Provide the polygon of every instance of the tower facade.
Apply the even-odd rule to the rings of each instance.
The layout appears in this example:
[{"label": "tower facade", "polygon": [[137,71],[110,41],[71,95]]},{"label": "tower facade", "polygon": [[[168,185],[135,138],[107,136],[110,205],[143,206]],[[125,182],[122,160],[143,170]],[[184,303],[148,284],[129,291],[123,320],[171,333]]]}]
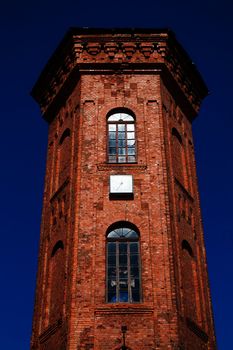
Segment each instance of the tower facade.
[{"label": "tower facade", "polygon": [[198,113],[201,102],[208,92],[200,75],[170,30],[140,29],[89,29],[71,28],[45,67],[32,91],[32,95],[39,104],[44,118],[49,124],[48,147],[36,293],[31,349],[62,350],[115,350],[120,349],[143,350],[161,349],[212,350],[216,348],[198,191],[192,133],[192,122]]}]

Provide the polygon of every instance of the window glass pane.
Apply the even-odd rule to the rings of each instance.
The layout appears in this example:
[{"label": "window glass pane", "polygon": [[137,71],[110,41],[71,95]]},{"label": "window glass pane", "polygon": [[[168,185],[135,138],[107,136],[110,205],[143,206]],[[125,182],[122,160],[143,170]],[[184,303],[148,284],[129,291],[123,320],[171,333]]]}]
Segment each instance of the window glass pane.
[{"label": "window glass pane", "polygon": [[127,243],[119,243],[119,254],[127,254]]},{"label": "window glass pane", "polygon": [[118,131],[125,131],[125,124],[118,124]]},{"label": "window glass pane", "polygon": [[120,237],[122,234],[122,228],[118,228],[114,230],[118,237]]},{"label": "window glass pane", "polygon": [[109,148],[109,154],[111,155],[115,155],[116,153],[116,148]]},{"label": "window glass pane", "polygon": [[125,139],[125,133],[123,132],[119,132],[118,135],[118,139]]},{"label": "window glass pane", "polygon": [[108,302],[114,302],[118,301],[116,299],[116,281],[109,279],[108,288]]},{"label": "window glass pane", "polygon": [[132,288],[132,301],[135,302],[139,302],[140,300],[140,293],[139,284],[139,280],[136,279],[135,282],[135,287]]},{"label": "window glass pane", "polygon": [[128,280],[127,278],[123,278],[119,280],[119,284],[120,290],[124,291],[128,291]]},{"label": "window glass pane", "polygon": [[127,266],[127,255],[125,254],[120,254],[119,257],[119,266]]},{"label": "window glass pane", "polygon": [[116,141],[114,138],[113,140],[109,139],[109,147],[116,147]]},{"label": "window glass pane", "polygon": [[131,163],[136,162],[136,157],[134,156],[128,156],[128,162]]},{"label": "window glass pane", "polygon": [[134,121],[134,118],[130,115],[126,113],[120,113],[120,119],[124,120],[125,121]]},{"label": "window glass pane", "polygon": [[116,113],[112,114],[110,117],[109,115],[108,121],[118,121],[122,120],[125,121],[129,121],[133,122],[134,120],[134,118],[130,115],[126,113]]},{"label": "window glass pane", "polygon": [[107,237],[110,238],[118,238],[119,236],[119,234],[115,231],[111,231],[108,235]]},{"label": "window glass pane", "polygon": [[135,267],[138,266],[138,255],[132,255],[131,253],[130,258],[130,263],[131,267]]},{"label": "window glass pane", "polygon": [[118,139],[118,147],[125,147],[126,145],[126,141],[122,139]]},{"label": "window glass pane", "polygon": [[132,230],[129,228],[125,228],[121,229],[123,230],[123,235],[128,238],[128,236],[131,232]]},{"label": "window glass pane", "polygon": [[108,255],[108,266],[115,266],[116,264],[116,256],[114,255]]},{"label": "window glass pane", "polygon": [[133,139],[131,140],[127,140],[127,146],[130,147],[134,147],[135,145],[135,140]]},{"label": "window glass pane", "polygon": [[126,161],[126,157],[120,156],[118,158],[118,162],[121,163],[125,163]]},{"label": "window glass pane", "polygon": [[131,275],[130,273],[131,277],[131,280],[137,278],[139,278],[139,271],[138,267],[131,267]]},{"label": "window glass pane", "polygon": [[138,238],[138,234],[133,230],[128,230],[126,237],[130,239]]},{"label": "window glass pane", "polygon": [[133,132],[127,132],[127,139],[135,139],[135,133]]},{"label": "window glass pane", "polygon": [[116,124],[110,124],[108,125],[109,131],[116,131]]},{"label": "window glass pane", "polygon": [[128,294],[128,280],[127,278],[123,278],[119,280],[119,301],[122,302],[127,302],[129,301]]},{"label": "window glass pane", "polygon": [[[127,238],[138,238],[138,234],[133,230],[129,228],[117,228],[109,233],[107,237],[110,238],[122,238],[120,237]],[[125,253],[127,251],[127,247],[126,249],[127,243],[120,243],[119,245],[120,253],[122,253],[124,248]],[[138,243],[131,243],[130,246],[131,247],[131,244],[133,244],[133,246],[132,247]],[[111,243],[114,244],[116,243]]]},{"label": "window glass pane", "polygon": [[108,270],[108,274],[109,280],[111,284],[111,285],[115,285],[116,277],[116,267],[109,267]]},{"label": "window glass pane", "polygon": [[116,243],[112,242],[109,242],[108,245],[108,253],[111,254],[115,254],[116,252]]},{"label": "window glass pane", "polygon": [[108,121],[117,121],[121,119],[121,114],[119,113],[114,113],[116,114],[112,114],[108,119]]},{"label": "window glass pane", "polygon": [[116,156],[109,156],[109,162],[115,163],[116,161]]},{"label": "window glass pane", "polygon": [[116,139],[116,132],[112,131],[110,131],[109,134],[109,139]]},{"label": "window glass pane", "polygon": [[134,131],[134,124],[127,124],[127,131]]},{"label": "window glass pane", "polygon": [[120,266],[119,271],[119,276],[120,280],[124,279],[128,279],[128,273],[127,266],[123,267]]},{"label": "window glass pane", "polygon": [[135,149],[133,148],[128,148],[128,155],[135,155]]},{"label": "window glass pane", "polygon": [[138,243],[130,243],[130,253],[134,253],[137,254],[138,252]]},{"label": "window glass pane", "polygon": [[120,291],[119,296],[119,302],[128,302],[128,291],[124,290],[125,291]]},{"label": "window glass pane", "polygon": [[121,155],[125,155],[126,153],[126,149],[124,148],[118,148],[118,154]]}]

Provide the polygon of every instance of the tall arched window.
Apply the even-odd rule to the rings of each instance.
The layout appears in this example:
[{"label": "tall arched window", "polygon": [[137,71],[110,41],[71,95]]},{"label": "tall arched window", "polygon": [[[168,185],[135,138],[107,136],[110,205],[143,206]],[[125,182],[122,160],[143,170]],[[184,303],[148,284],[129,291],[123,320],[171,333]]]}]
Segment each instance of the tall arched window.
[{"label": "tall arched window", "polygon": [[108,132],[108,161],[111,163],[132,163],[136,162],[136,149],[135,126],[135,119],[133,115],[125,111],[118,112],[114,112],[109,115],[107,120]]},{"label": "tall arched window", "polygon": [[176,128],[172,128],[172,140],[173,154],[174,170],[174,174],[178,181],[185,187],[187,186],[187,167],[185,153],[184,143],[180,134]]},{"label": "tall arched window", "polygon": [[132,303],[141,301],[140,265],[139,238],[139,234],[135,228],[126,223],[120,223],[110,227],[107,236],[107,301],[112,303],[121,302],[127,302]]},{"label": "tall arched window", "polygon": [[64,261],[65,257],[64,246],[63,242],[60,240],[57,241],[52,250],[50,259],[49,264],[49,274],[50,294],[48,297],[48,305],[49,319],[49,323],[53,324],[61,316],[63,311],[64,295],[65,270],[65,265]]}]

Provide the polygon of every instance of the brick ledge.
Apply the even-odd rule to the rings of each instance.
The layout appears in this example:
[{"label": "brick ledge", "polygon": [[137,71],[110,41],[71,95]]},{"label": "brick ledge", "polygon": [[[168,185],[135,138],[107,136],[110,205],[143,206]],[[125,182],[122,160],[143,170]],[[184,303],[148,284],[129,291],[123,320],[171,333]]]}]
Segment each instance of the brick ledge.
[{"label": "brick ledge", "polygon": [[97,169],[100,171],[110,170],[112,169],[117,170],[121,170],[125,169],[130,170],[128,169],[139,170],[145,170],[147,169],[147,165],[143,164],[141,165],[133,163],[129,164],[123,163],[99,163],[101,164],[97,164]]},{"label": "brick ledge", "polygon": [[109,304],[109,305],[98,307],[95,309],[95,313],[96,315],[107,314],[149,314],[153,313],[153,306],[141,305],[116,305]]}]

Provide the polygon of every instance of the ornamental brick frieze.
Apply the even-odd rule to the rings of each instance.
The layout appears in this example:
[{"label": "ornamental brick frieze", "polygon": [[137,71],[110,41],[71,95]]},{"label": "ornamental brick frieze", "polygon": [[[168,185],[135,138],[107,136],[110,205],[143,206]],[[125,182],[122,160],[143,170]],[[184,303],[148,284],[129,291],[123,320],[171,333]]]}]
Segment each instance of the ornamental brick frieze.
[{"label": "ornamental brick frieze", "polygon": [[101,44],[99,43],[89,43],[86,45],[86,49],[87,53],[89,53],[91,55],[95,56],[100,53],[101,49]]},{"label": "ornamental brick frieze", "polygon": [[[186,96],[187,102],[193,110],[194,114],[198,112],[202,96],[196,86],[200,82],[200,78],[195,68],[185,53],[174,45],[174,38],[168,33],[161,33],[149,36],[131,35],[116,36],[109,34],[108,35],[87,37],[84,35],[75,35],[75,33],[71,33],[68,44],[63,43],[64,47],[60,46],[49,62],[32,92],[33,97],[37,100],[40,105],[43,114],[45,114],[63,88],[66,91],[67,82],[73,80],[69,78],[76,68],[77,72],[76,79],[78,74],[88,74],[89,71],[101,74],[106,70],[109,72],[122,74],[127,71],[127,74],[135,74],[143,69],[144,72],[150,74],[157,69],[161,69],[166,71],[165,75],[171,75],[175,85],[179,87],[180,93]],[[193,84],[193,76],[196,80],[197,84]],[[64,55],[64,49],[66,49],[66,55]],[[206,94],[205,90],[202,94]]]},{"label": "ornamental brick frieze", "polygon": [[84,63],[88,58],[88,63],[100,63],[104,59],[104,63],[111,62],[118,62],[119,57],[124,61],[128,62],[128,58],[134,62],[135,61],[143,63],[145,59],[150,59],[153,63],[154,60],[159,58],[159,55],[164,56],[165,49],[162,45],[158,46],[156,42],[125,42],[109,42],[103,43],[99,42],[97,43],[93,42],[93,43],[80,42],[74,44],[74,50],[76,57],[77,63]]}]

